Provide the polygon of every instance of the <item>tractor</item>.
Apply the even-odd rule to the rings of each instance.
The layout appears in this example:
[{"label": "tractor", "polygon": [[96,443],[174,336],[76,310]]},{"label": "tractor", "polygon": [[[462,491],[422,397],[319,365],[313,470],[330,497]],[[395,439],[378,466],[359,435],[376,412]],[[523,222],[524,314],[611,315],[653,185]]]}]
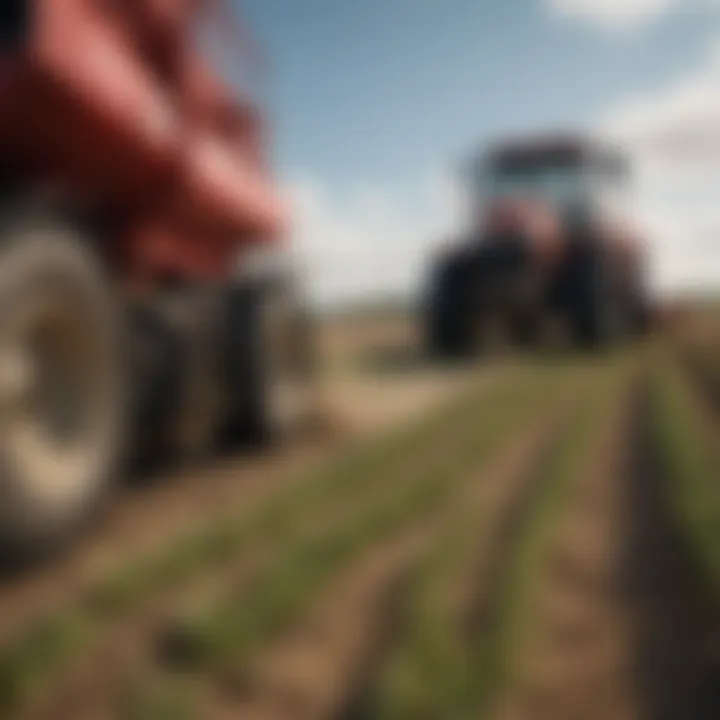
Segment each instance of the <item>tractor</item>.
[{"label": "tractor", "polygon": [[641,241],[626,220],[630,164],[619,150],[598,140],[567,134],[500,142],[467,165],[473,220],[467,233],[434,261],[424,299],[425,344],[432,355],[443,357],[473,356],[497,341],[524,347],[539,341],[551,318],[560,320],[574,343],[587,348],[603,348],[643,330],[647,322],[646,257]]},{"label": "tractor", "polygon": [[[286,256],[288,215],[269,166],[264,118],[258,103],[223,79],[212,61],[207,28],[228,28],[220,0],[2,0],[0,20],[0,549],[13,555],[52,547],[94,516],[115,483],[136,458],[161,450],[180,458],[197,458],[250,432],[269,439],[281,437],[308,411],[310,375],[310,321]],[[242,51],[239,32],[232,46]]]}]

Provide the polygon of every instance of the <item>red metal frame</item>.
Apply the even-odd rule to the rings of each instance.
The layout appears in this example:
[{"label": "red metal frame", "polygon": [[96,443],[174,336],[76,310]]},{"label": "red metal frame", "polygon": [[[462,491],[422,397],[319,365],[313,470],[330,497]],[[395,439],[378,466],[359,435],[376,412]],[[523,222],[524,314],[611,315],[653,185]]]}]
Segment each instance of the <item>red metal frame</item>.
[{"label": "red metal frame", "polygon": [[212,12],[211,0],[29,0],[34,8],[29,38],[18,48],[0,56],[0,159],[26,181],[40,185],[51,184],[117,219],[117,244],[128,274],[146,277],[173,275],[185,278],[218,278],[227,273],[239,245],[278,238],[286,225],[283,205],[263,160],[263,121],[257,108],[246,99],[239,98],[210,70],[193,37],[202,13]]}]

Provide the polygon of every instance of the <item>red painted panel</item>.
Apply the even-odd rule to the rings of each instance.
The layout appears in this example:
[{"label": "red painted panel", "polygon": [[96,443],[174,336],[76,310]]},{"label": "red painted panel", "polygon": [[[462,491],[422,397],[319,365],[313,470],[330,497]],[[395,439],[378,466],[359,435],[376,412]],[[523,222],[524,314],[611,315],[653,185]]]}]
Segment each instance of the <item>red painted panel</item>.
[{"label": "red painted panel", "polygon": [[[261,119],[253,108],[234,99],[225,84],[215,78],[193,44],[193,21],[204,0],[37,0],[34,30],[25,48],[12,57],[0,57],[0,158],[17,160],[25,174],[41,182],[56,182],[122,217],[131,252],[142,266],[151,255],[152,265],[186,275],[220,272],[219,262],[227,262],[233,243],[275,238],[284,230],[285,212],[263,164]],[[150,244],[143,253],[138,237]]]},{"label": "red painted panel", "polygon": [[274,187],[251,159],[234,152],[222,138],[216,135],[200,134],[188,141],[186,171],[180,191],[179,201],[186,211],[210,218],[227,229],[236,228],[250,234],[254,233],[267,239],[283,232],[284,214]]}]

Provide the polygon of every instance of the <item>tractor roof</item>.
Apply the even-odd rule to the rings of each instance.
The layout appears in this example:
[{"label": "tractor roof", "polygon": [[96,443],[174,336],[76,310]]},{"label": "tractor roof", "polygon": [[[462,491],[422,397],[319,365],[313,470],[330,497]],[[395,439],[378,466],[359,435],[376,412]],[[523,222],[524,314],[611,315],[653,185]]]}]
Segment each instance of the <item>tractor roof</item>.
[{"label": "tractor roof", "polygon": [[569,163],[574,164],[595,161],[599,158],[608,159],[618,162],[623,162],[623,155],[616,147],[592,137],[569,133],[563,134],[552,134],[528,136],[496,142],[480,157],[480,163],[495,166],[503,166],[522,165],[549,162]]}]

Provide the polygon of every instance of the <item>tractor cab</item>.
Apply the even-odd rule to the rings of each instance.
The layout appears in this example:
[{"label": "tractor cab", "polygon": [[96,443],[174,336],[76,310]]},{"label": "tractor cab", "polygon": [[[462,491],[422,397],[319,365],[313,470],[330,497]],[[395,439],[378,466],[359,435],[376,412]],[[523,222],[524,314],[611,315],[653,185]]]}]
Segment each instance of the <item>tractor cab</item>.
[{"label": "tractor cab", "polygon": [[594,218],[625,214],[625,200],[628,194],[629,168],[624,156],[613,148],[586,140],[560,138],[508,143],[497,146],[484,155],[474,166],[471,179],[473,196],[480,215],[484,215],[498,204],[505,204],[517,201],[543,205],[557,215],[560,223],[592,222]]}]

